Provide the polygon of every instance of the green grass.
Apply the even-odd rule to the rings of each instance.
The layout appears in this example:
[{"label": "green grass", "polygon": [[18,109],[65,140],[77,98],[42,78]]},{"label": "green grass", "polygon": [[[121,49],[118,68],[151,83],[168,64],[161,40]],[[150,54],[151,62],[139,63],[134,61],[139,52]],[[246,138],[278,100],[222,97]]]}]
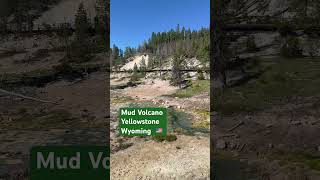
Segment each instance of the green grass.
[{"label": "green grass", "polygon": [[206,118],[210,117],[210,113],[208,109],[195,109],[194,112],[196,114],[202,117],[202,118]]},{"label": "green grass", "polygon": [[196,121],[192,123],[192,127],[194,128],[198,128],[209,129],[210,127],[210,114],[209,110],[205,109],[197,109],[192,112],[201,118],[201,120]]},{"label": "green grass", "polygon": [[71,65],[61,64],[57,66],[56,66],[46,69],[38,69],[27,72],[19,73],[1,73],[0,71],[0,88],[9,88],[25,86],[42,86],[48,83],[53,81],[58,80],[61,78],[71,80],[81,77],[84,72],[90,73],[95,72],[101,70],[101,68],[99,64],[75,64]]},{"label": "green grass", "polygon": [[164,142],[162,141],[172,142],[177,140],[177,136],[172,134],[168,134],[170,135],[162,136],[154,136],[153,139],[154,140],[158,142]]},{"label": "green grass", "polygon": [[273,64],[262,60],[262,65],[268,70],[255,81],[236,87],[227,89],[222,93],[221,91],[217,91],[214,98],[217,100],[213,102],[216,111],[225,114],[253,111],[266,108],[272,105],[285,103],[290,97],[297,96],[303,97],[319,95],[320,93],[320,60],[316,59],[278,59],[278,62]]},{"label": "green grass", "polygon": [[151,102],[147,102],[135,103],[133,102],[129,104],[125,107],[132,108],[154,108],[161,107],[163,106],[156,105]]},{"label": "green grass", "polygon": [[213,170],[213,175],[214,179],[227,179],[238,180],[257,179],[261,179],[257,177],[257,167],[256,163],[250,164],[250,165],[246,162],[240,161],[238,157],[234,157],[231,153],[223,151],[218,150],[214,150],[213,155],[213,159],[212,163],[215,168]]},{"label": "green grass", "polygon": [[16,128],[37,128],[58,127],[64,127],[69,123],[75,119],[71,115],[68,111],[60,109],[62,110],[55,110],[48,112],[46,112],[31,114],[25,111],[21,111],[20,118],[15,119],[13,122],[13,126]]},{"label": "green grass", "polygon": [[306,167],[312,170],[320,171],[320,157],[317,157],[307,153],[303,153],[287,152],[277,152],[279,153],[275,153],[272,155],[272,159],[274,159],[279,160],[279,164],[282,166],[301,166]]},{"label": "green grass", "polygon": [[26,85],[27,86],[36,86],[40,85],[44,82],[50,81],[54,79],[54,72],[50,69],[37,69],[39,70],[34,70],[29,72],[21,73],[6,73],[0,74],[1,78],[0,85],[0,87],[4,88],[8,88],[13,87]]},{"label": "green grass", "polygon": [[120,97],[114,98],[112,96],[111,100],[111,104],[121,104],[125,103],[132,102],[134,99],[130,97],[122,96],[124,97]]},{"label": "green grass", "polygon": [[210,127],[210,121],[206,120],[200,120],[202,121],[197,121],[192,123],[192,127],[194,128],[201,129],[209,129]]},{"label": "green grass", "polygon": [[177,97],[182,98],[191,97],[205,92],[209,92],[210,90],[210,82],[207,80],[199,80],[195,81],[192,81],[190,86],[184,89],[180,89],[175,93],[169,96],[173,97]]}]

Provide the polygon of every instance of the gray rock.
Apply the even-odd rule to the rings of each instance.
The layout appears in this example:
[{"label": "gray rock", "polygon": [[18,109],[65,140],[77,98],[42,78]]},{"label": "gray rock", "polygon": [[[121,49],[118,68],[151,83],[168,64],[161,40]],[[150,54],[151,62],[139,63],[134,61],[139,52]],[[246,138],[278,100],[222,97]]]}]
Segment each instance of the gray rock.
[{"label": "gray rock", "polygon": [[272,143],[271,142],[268,146],[269,149],[272,149],[274,147]]},{"label": "gray rock", "polygon": [[238,145],[238,144],[234,142],[230,142],[229,144],[229,148],[232,149],[236,149]]},{"label": "gray rock", "polygon": [[227,144],[224,140],[220,139],[218,140],[217,140],[216,144],[216,148],[219,149],[226,149],[227,145]]}]

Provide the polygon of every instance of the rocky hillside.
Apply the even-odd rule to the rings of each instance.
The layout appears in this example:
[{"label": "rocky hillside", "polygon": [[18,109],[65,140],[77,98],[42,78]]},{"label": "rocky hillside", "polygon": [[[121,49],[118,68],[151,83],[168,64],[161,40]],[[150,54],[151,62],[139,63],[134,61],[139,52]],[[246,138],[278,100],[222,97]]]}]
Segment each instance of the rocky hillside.
[{"label": "rocky hillside", "polygon": [[35,24],[40,24],[44,23],[51,24],[69,22],[73,22],[76,13],[79,5],[82,1],[83,2],[86,10],[89,17],[92,21],[96,14],[95,10],[96,0],[84,0],[86,1],[80,0],[64,0],[54,6],[49,10],[42,14],[35,22]]}]

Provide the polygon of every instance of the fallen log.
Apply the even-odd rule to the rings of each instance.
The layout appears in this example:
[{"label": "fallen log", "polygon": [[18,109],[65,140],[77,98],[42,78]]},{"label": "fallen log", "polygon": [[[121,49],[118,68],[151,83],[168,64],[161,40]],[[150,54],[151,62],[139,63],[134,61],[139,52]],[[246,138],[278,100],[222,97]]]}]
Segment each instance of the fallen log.
[{"label": "fallen log", "polygon": [[230,132],[236,129],[242,125],[244,125],[244,123],[245,122],[241,121],[234,126],[227,131]]},{"label": "fallen log", "polygon": [[238,135],[236,134],[224,134],[217,137],[221,138],[225,138],[232,137],[236,137]]},{"label": "fallen log", "polygon": [[16,96],[21,98],[30,100],[44,103],[57,104],[59,103],[51,101],[39,99],[37,98],[31,97],[16,93],[8,91],[1,89],[0,88],[0,92],[6,94],[13,96]]},{"label": "fallen log", "polygon": [[277,31],[278,29],[278,27],[272,24],[227,24],[229,25],[225,25],[223,28],[224,31]]}]

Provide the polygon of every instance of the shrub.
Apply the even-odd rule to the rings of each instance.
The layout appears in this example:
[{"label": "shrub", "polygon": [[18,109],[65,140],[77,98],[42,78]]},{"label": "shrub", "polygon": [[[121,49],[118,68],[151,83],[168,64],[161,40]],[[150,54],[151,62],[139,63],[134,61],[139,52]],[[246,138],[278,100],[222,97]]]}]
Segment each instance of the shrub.
[{"label": "shrub", "polygon": [[286,39],[280,50],[281,55],[284,57],[292,58],[293,57],[301,57],[302,55],[302,49],[300,47],[300,42],[298,38],[292,37],[290,37]]},{"label": "shrub", "polygon": [[138,68],[136,64],[134,64],[134,66],[132,74],[130,78],[130,82],[133,83],[137,81],[141,78],[141,74],[138,72]]},{"label": "shrub", "polygon": [[198,75],[197,79],[200,80],[205,80],[205,78],[203,72],[199,71],[198,70]]},{"label": "shrub", "polygon": [[306,45],[308,55],[313,58],[314,57],[317,55],[318,50],[318,46],[319,44],[315,41],[309,41]]},{"label": "shrub", "polygon": [[170,134],[172,135],[160,136],[154,136],[153,139],[158,142],[164,142],[162,141],[172,142],[177,140],[177,139],[176,135],[174,135]]},{"label": "shrub", "polygon": [[59,65],[53,67],[56,75],[59,76],[69,79],[74,79],[80,77],[84,76],[83,75],[81,71],[74,68],[68,63],[66,62],[64,62]]},{"label": "shrub", "polygon": [[247,41],[246,45],[247,43],[247,48],[249,52],[254,52],[258,51],[258,49],[256,45],[254,36],[249,36],[247,40]]},{"label": "shrub", "polygon": [[291,32],[292,34],[292,30],[290,26],[290,23],[286,22],[281,22],[283,23],[280,23],[276,26],[278,26],[278,30],[281,36],[286,36],[290,34]]}]

